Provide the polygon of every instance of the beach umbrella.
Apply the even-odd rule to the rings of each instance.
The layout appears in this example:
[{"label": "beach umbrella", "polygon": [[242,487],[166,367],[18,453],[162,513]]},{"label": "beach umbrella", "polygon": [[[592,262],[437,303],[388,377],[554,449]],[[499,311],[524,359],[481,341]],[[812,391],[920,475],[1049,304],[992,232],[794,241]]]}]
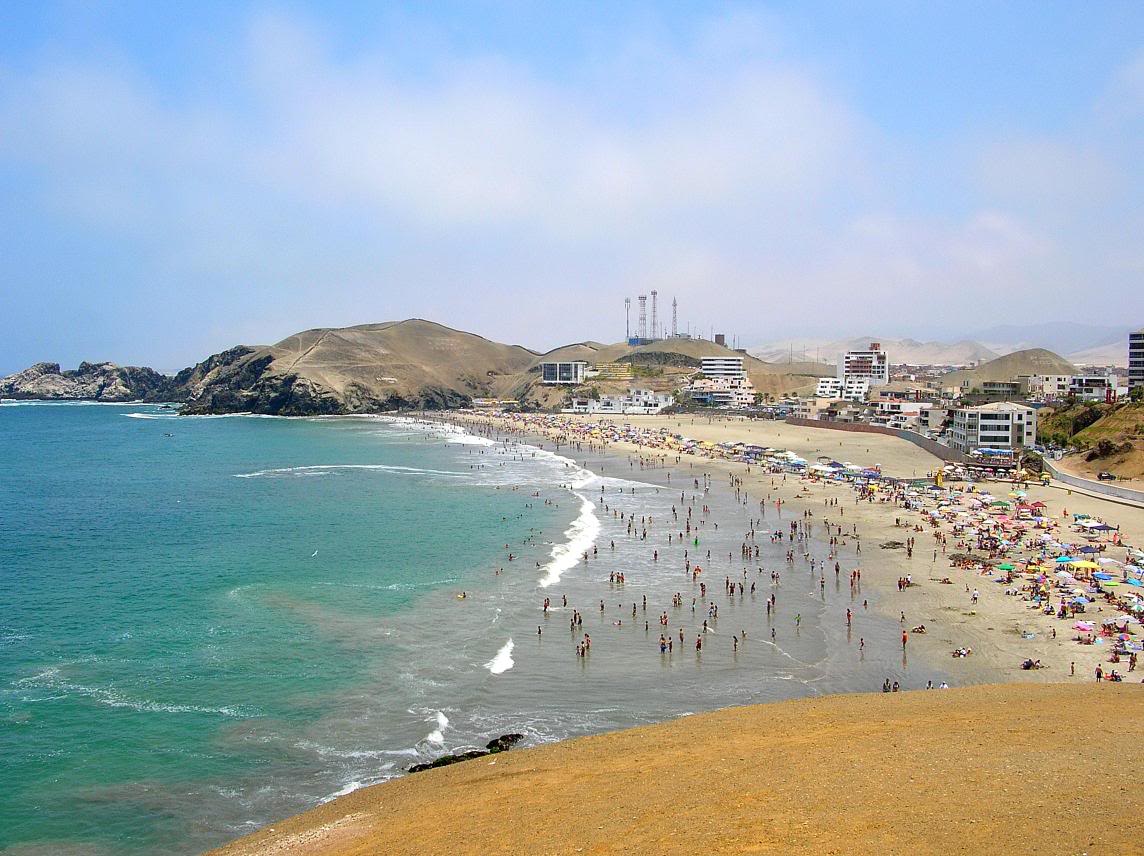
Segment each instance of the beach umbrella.
[{"label": "beach umbrella", "polygon": [[1010,571],[1015,569],[1015,566],[1012,564],[1007,562],[998,565],[997,567],[999,570]]},{"label": "beach umbrella", "polygon": [[1066,556],[1056,557],[1055,562],[1059,564],[1066,563],[1071,563],[1077,561],[1074,558]]},{"label": "beach umbrella", "polygon": [[1088,569],[1098,569],[1100,566],[1096,563],[1091,561],[1083,560],[1081,561],[1075,561],[1072,563],[1073,567]]}]

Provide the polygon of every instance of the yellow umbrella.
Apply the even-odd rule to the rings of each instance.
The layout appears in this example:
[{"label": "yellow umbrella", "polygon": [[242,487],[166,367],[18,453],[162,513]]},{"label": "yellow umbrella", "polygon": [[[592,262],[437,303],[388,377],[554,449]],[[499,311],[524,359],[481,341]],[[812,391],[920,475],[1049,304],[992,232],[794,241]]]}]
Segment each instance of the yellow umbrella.
[{"label": "yellow umbrella", "polygon": [[1099,569],[1100,565],[1094,562],[1084,560],[1082,561],[1074,562],[1070,563],[1072,567],[1076,568],[1095,569]]}]

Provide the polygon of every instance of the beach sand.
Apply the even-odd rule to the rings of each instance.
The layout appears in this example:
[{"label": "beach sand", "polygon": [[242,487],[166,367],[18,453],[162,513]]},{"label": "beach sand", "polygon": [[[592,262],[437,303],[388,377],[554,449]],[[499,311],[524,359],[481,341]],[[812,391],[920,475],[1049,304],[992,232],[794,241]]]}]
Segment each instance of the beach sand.
[{"label": "beach sand", "polygon": [[1144,759],[1144,694],[1137,685],[1083,684],[980,687],[912,693],[844,695],[727,709],[661,724],[515,751],[409,776],[354,793],[217,850],[227,856],[321,854],[806,853],[823,854],[1140,853],[1134,771]]}]

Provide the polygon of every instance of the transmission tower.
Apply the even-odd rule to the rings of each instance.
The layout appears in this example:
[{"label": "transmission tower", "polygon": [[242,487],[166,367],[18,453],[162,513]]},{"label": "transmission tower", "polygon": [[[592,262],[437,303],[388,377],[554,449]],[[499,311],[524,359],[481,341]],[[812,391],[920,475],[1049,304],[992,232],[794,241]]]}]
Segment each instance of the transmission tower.
[{"label": "transmission tower", "polygon": [[647,295],[638,295],[639,306],[638,327],[638,337],[641,339],[647,339],[647,320],[646,313]]},{"label": "transmission tower", "polygon": [[672,306],[671,338],[677,338],[678,334],[677,325],[677,299],[673,297]]},{"label": "transmission tower", "polygon": [[624,301],[625,307],[625,342],[631,338],[630,331],[630,311],[631,301],[630,297],[626,297]]}]

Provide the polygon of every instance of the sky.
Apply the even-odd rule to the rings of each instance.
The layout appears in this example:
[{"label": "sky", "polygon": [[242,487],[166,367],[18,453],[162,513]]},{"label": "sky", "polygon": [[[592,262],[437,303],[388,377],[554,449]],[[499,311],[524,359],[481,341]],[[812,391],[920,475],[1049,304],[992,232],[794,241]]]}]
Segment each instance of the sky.
[{"label": "sky", "polygon": [[617,341],[624,336],[624,298],[659,290],[662,318],[677,298],[681,329],[724,332],[749,345],[804,335],[952,337],[999,324],[1069,321],[1144,326],[1144,8],[1140,2],[652,3],[400,2],[0,2],[0,374],[46,359],[71,367],[86,358],[175,370],[238,343],[267,344],[303,329],[420,317],[539,350],[579,340]]}]

